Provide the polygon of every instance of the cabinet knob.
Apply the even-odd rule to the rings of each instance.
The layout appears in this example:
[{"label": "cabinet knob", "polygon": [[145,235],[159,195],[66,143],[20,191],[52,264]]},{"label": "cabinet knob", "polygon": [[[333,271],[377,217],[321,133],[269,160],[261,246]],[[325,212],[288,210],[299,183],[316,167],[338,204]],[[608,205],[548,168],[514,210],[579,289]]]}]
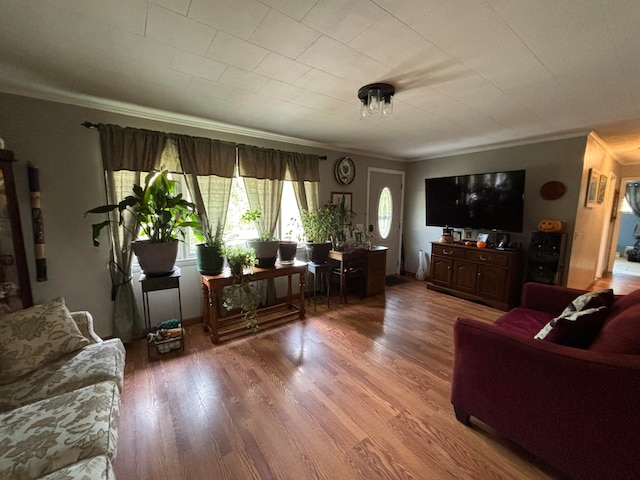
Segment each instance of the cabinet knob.
[{"label": "cabinet knob", "polygon": [[443,249],[442,251],[443,255],[452,255],[453,253],[453,251],[452,250],[448,251]]},{"label": "cabinet knob", "polygon": [[492,257],[491,256],[487,257],[482,256],[484,255],[479,255],[479,259],[483,261],[491,261]]}]

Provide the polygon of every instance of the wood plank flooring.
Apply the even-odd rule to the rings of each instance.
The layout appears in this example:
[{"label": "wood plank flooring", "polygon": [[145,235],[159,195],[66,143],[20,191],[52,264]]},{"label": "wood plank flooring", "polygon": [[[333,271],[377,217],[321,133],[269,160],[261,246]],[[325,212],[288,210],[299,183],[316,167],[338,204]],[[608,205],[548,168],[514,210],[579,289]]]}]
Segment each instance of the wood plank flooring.
[{"label": "wood plank flooring", "polygon": [[471,428],[457,422],[449,401],[453,354],[452,327],[457,316],[465,315],[492,323],[502,312],[426,289],[424,282],[414,281],[386,288],[386,295],[360,300],[352,295],[348,305],[338,305],[338,297],[332,298],[330,310],[320,305],[304,319],[214,347],[199,325],[188,326],[185,351],[167,354],[150,362],[144,340],[128,344],[115,471],[119,479],[531,479],[555,478],[553,472],[516,446],[493,434],[492,430],[473,419]]}]

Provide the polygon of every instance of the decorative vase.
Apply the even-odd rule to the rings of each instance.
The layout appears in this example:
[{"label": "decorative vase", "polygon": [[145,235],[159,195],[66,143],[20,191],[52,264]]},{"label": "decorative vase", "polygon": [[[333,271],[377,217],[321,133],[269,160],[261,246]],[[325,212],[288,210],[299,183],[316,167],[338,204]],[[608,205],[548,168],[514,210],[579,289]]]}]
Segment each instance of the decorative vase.
[{"label": "decorative vase", "polygon": [[426,259],[423,250],[419,250],[419,264],[418,269],[416,273],[416,278],[417,280],[421,281],[425,280],[426,276]]}]

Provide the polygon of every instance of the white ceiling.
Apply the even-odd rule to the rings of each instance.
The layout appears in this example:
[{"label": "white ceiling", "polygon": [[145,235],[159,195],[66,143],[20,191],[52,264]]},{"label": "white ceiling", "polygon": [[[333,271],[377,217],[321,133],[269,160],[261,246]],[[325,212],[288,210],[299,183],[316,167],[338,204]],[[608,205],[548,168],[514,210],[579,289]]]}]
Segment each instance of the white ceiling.
[{"label": "white ceiling", "polygon": [[[625,163],[640,163],[640,0],[65,0],[0,0],[0,91],[52,99],[193,124],[216,126],[220,123],[258,131],[266,138],[292,138],[301,143],[379,156],[412,160],[502,145],[573,136],[594,130]],[[397,88],[394,119],[359,120],[358,88],[377,81],[392,82]]]}]

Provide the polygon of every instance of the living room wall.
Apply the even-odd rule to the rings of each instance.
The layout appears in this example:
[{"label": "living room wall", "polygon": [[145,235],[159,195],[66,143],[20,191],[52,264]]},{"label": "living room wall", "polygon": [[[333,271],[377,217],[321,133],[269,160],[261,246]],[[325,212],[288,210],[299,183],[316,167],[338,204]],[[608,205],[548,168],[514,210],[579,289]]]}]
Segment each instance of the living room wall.
[{"label": "living room wall", "polygon": [[[405,205],[411,206],[406,208],[404,237],[405,251],[405,269],[409,272],[416,272],[418,268],[418,251],[423,250],[428,256],[432,250],[430,242],[438,241],[442,233],[442,227],[427,227],[425,219],[425,178],[525,169],[526,173],[524,218],[522,234],[512,234],[511,242],[520,242],[523,249],[527,250],[532,232],[537,230],[537,223],[545,217],[566,221],[570,239],[573,231],[583,172],[583,160],[587,139],[587,135],[573,138],[451,156],[409,163],[406,170],[407,174]],[[552,201],[542,199],[538,191],[544,183],[553,180],[562,181],[566,187],[566,194],[558,200]]]},{"label": "living room wall", "polygon": [[[320,146],[295,144],[213,130],[201,127],[135,117],[131,115],[0,93],[0,137],[5,140],[5,148],[13,150],[18,160],[14,166],[20,203],[21,217],[34,300],[36,304],[60,296],[65,297],[70,310],[89,310],[95,318],[97,332],[105,337],[111,334],[110,280],[106,266],[108,251],[107,247],[94,248],[91,242],[90,219],[83,218],[83,211],[105,202],[105,194],[98,135],[95,130],[82,127],[81,122],[105,123],[213,138],[272,148],[327,156],[327,160],[320,162],[320,202],[328,202],[332,191],[348,191],[353,193],[353,209],[357,212],[356,223],[365,223],[367,167],[404,170],[405,163],[324,149]],[[26,165],[30,162],[39,169],[45,232],[48,282],[36,282]],[[201,316],[201,290],[195,265],[192,261],[182,264],[181,288],[183,315],[187,319]],[[333,169],[335,160],[348,154],[356,163],[357,173],[354,182],[344,189],[334,180]],[[159,292],[152,299],[152,307],[177,312],[175,291]],[[141,295],[136,275],[133,281],[135,294]]]}]

